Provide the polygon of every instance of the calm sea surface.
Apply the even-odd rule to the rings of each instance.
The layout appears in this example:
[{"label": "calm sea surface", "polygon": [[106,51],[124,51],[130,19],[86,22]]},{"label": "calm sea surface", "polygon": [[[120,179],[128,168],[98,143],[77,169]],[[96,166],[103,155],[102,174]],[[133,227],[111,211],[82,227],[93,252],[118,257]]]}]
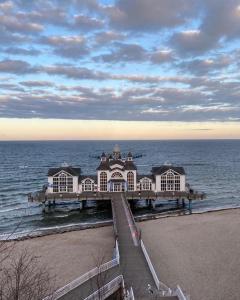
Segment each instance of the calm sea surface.
[{"label": "calm sea surface", "polygon": [[[93,157],[101,154],[102,151],[111,152],[116,142],[112,141],[59,141],[57,142],[0,142],[0,234],[13,231],[18,226],[18,231],[32,231],[36,229],[41,229],[80,223],[87,223],[110,218],[110,212],[106,209],[98,209],[91,207],[84,211],[79,211],[77,205],[64,203],[56,208],[54,213],[44,215],[40,205],[27,202],[27,193],[41,189],[47,181],[47,172],[50,167],[60,166],[64,161],[73,166],[80,166],[84,174],[95,174],[99,161]],[[187,180],[194,189],[207,192],[207,199],[193,205],[194,211],[202,211],[223,208],[240,206],[240,140],[218,140],[216,141],[118,141],[123,154],[130,151],[134,154],[144,154],[135,160],[139,173],[149,173],[152,166],[170,162],[184,167],[187,173]]]}]

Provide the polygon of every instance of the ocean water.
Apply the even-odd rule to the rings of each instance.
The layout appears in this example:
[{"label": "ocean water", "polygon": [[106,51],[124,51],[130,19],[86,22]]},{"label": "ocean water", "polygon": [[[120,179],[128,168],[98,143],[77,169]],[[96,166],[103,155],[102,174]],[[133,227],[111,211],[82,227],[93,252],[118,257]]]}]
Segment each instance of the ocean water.
[{"label": "ocean water", "polygon": [[199,141],[187,140],[185,141],[65,141],[29,142],[0,142],[0,234],[16,231],[30,231],[73,224],[94,222],[108,219],[112,216],[108,209],[92,207],[80,212],[76,203],[63,203],[56,208],[55,212],[48,214],[42,214],[41,205],[34,203],[28,203],[27,194],[40,189],[47,181],[47,172],[49,168],[58,166],[65,162],[74,166],[81,166],[83,174],[95,174],[99,161],[94,157],[100,155],[104,151],[110,153],[117,142],[123,154],[130,151],[134,154],[142,154],[143,156],[134,160],[140,173],[149,173],[152,167],[167,162],[184,167],[187,174],[187,181],[196,190],[206,192],[207,199],[193,203],[193,211],[198,212],[240,206],[240,140],[203,140]]}]

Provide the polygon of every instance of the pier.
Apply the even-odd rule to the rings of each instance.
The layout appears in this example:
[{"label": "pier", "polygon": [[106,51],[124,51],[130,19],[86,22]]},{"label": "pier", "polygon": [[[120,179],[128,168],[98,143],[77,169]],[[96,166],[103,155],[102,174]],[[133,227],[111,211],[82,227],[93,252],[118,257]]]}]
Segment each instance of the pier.
[{"label": "pier", "polygon": [[[175,203],[177,209],[187,209],[191,214],[192,210],[192,203],[196,201],[202,200],[206,197],[205,193],[201,193],[193,190],[191,192],[187,191],[167,191],[159,192],[147,191],[123,192],[124,196],[129,202],[133,201],[145,200],[148,207],[155,208],[158,199],[159,200]],[[46,207],[53,207],[62,201],[74,201],[79,202],[79,208],[82,209],[86,206],[86,201],[110,201],[114,196],[117,192],[84,192],[80,194],[76,193],[48,193],[45,191],[37,191],[39,192],[32,193],[28,195],[28,201],[42,203],[43,207],[43,211],[46,211]]]}]

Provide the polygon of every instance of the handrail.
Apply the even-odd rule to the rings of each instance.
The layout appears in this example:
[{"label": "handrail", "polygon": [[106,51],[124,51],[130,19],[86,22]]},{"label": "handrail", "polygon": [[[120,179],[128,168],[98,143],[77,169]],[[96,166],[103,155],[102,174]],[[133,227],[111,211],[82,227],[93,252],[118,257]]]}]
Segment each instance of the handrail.
[{"label": "handrail", "polygon": [[132,231],[133,242],[134,240],[134,245],[137,246],[139,245],[139,231],[137,225],[136,226],[135,220],[130,207],[128,202],[125,197],[121,196],[123,202],[123,206],[127,217],[130,228],[131,233]]},{"label": "handrail", "polygon": [[142,239],[140,240],[141,248],[142,250],[148,265],[158,290],[162,290],[168,292],[169,294],[170,290],[164,283],[163,283],[159,280],[155,270],[152,264],[149,256],[146,249],[144,244],[142,240]]},{"label": "handrail", "polygon": [[76,288],[100,273],[108,270],[118,265],[119,265],[120,259],[118,244],[117,239],[115,247],[116,249],[115,253],[115,257],[114,259],[103,264],[98,267],[93,268],[93,269],[77,278],[61,288],[60,288],[54,292],[52,296],[48,296],[43,299],[44,300],[56,300],[58,299],[72,290]]},{"label": "handrail", "polygon": [[116,214],[113,202],[111,199],[112,212],[113,220],[113,225],[115,237],[117,240],[118,236],[118,232],[116,222]]},{"label": "handrail", "polygon": [[135,300],[133,289],[131,286],[129,296],[129,300]]},{"label": "handrail", "polygon": [[175,291],[175,293],[179,300],[187,300],[187,298],[184,294],[180,286],[178,284],[177,287]]},{"label": "handrail", "polygon": [[123,286],[123,277],[124,276],[120,275],[118,276],[108,283],[93,293],[83,300],[94,300],[105,299],[115,292],[122,286]]}]

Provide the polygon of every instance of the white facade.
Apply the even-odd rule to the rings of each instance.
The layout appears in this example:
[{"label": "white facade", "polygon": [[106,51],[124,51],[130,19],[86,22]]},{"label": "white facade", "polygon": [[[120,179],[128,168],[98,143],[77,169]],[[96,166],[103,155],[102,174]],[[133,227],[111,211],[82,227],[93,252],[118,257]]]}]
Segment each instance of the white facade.
[{"label": "white facade", "polygon": [[48,182],[47,193],[73,193],[94,192],[100,192],[149,191],[157,192],[172,191],[177,191],[182,192],[186,191],[186,176],[183,168],[165,165],[152,168],[152,173],[148,175],[137,175],[137,168],[133,162],[131,153],[129,153],[126,159],[121,159],[121,155],[119,148],[115,147],[113,154],[106,156],[103,152],[97,171],[96,175],[91,175],[81,176],[81,168],[66,167],[50,169],[48,175]]},{"label": "white facade", "polygon": [[170,168],[169,169],[169,170],[164,173],[160,175],[155,175],[155,181],[156,185],[155,190],[156,192],[167,191],[180,191],[182,192],[186,190],[186,178],[185,174],[180,174],[174,171]]},{"label": "white facade", "polygon": [[78,193],[79,191],[78,176],[74,176],[71,174],[63,170],[59,172],[52,176],[48,176],[48,184],[47,193]]}]

